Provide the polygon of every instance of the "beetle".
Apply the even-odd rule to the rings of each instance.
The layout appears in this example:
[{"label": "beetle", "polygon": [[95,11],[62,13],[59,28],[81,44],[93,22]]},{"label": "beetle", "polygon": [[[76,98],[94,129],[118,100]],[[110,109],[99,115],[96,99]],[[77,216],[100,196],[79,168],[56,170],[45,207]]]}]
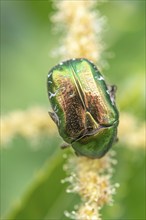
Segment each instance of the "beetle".
[{"label": "beetle", "polygon": [[116,141],[117,137],[117,130],[119,118],[119,114],[115,104],[115,96],[116,86],[108,86],[105,82],[104,78],[99,71],[92,61],[84,58],[75,58],[60,63],[51,69],[48,74],[47,84],[48,90],[48,95],[51,106],[53,111],[49,113],[51,117],[56,124],[58,128],[59,132],[61,136],[67,144],[67,146],[72,146],[76,154],[81,156],[85,156],[91,158],[100,158],[104,156],[107,151],[111,148],[112,144]]}]

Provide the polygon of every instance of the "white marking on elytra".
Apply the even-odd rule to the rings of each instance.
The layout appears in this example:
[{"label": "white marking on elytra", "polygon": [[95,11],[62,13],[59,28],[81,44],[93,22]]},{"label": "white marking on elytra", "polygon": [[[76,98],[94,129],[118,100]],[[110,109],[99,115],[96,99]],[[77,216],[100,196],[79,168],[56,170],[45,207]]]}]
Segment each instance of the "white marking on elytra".
[{"label": "white marking on elytra", "polygon": [[54,93],[48,92],[50,100],[53,96],[54,98],[58,92],[58,90]]},{"label": "white marking on elytra", "polygon": [[110,94],[109,90],[106,90],[107,94],[109,94],[110,96]]},{"label": "white marking on elytra", "polygon": [[66,87],[62,86],[64,87],[61,87],[61,91],[63,94],[66,90]]},{"label": "white marking on elytra", "polygon": [[77,59],[75,58],[71,59],[74,61]]},{"label": "white marking on elytra", "polygon": [[49,84],[52,84],[52,81],[48,81]]},{"label": "white marking on elytra", "polygon": [[53,72],[50,72],[48,75],[48,79],[52,74]]},{"label": "white marking on elytra", "polygon": [[55,105],[54,110],[56,113],[57,113],[59,109],[58,110],[57,105]]},{"label": "white marking on elytra", "polygon": [[101,76],[99,76],[98,80],[103,80],[105,79]]},{"label": "white marking on elytra", "polygon": [[73,91],[72,94],[69,95],[69,98],[71,98],[75,96],[75,93]]},{"label": "white marking on elytra", "polygon": [[60,62],[59,65],[63,65],[63,62]]}]

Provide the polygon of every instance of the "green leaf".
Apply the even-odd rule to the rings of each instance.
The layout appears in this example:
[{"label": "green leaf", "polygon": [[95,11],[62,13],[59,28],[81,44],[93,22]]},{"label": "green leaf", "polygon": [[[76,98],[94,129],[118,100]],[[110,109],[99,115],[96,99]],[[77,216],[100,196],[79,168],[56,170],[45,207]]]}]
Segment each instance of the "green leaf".
[{"label": "green leaf", "polygon": [[62,155],[62,151],[61,153],[59,152],[54,155],[51,159],[47,161],[47,163],[43,169],[39,172],[38,173],[37,177],[20,203],[21,204],[17,204],[7,217],[6,219],[14,219],[12,220],[21,219],[40,219],[50,219],[55,218],[60,219],[63,214],[64,211],[68,206],[74,199],[74,196],[67,195],[65,191],[66,185],[61,183],[61,179],[63,179],[65,175],[63,171],[63,167],[64,161]]}]

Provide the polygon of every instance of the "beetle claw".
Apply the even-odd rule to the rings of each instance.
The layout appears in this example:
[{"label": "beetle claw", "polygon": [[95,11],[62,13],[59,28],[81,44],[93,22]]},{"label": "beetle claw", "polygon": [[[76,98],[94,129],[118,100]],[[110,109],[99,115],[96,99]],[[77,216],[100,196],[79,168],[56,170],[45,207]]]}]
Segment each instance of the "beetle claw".
[{"label": "beetle claw", "polygon": [[115,99],[115,95],[117,90],[117,86],[115,85],[110,85],[112,86],[108,86],[108,89],[111,96],[112,97]]},{"label": "beetle claw", "polygon": [[78,155],[78,157],[82,155],[78,152],[76,151],[74,151],[77,157]]},{"label": "beetle claw", "polygon": [[120,140],[119,139],[117,136],[115,139],[115,143],[116,143]]},{"label": "beetle claw", "polygon": [[63,145],[62,143],[60,147],[62,148],[60,149],[65,149],[71,146],[71,145],[67,143],[63,143]]}]

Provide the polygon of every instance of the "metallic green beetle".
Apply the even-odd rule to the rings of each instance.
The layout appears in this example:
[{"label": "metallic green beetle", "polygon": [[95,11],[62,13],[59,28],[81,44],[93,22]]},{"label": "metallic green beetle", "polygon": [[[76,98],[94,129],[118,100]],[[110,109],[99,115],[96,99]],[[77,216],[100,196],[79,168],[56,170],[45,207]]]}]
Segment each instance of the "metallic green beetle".
[{"label": "metallic green beetle", "polygon": [[84,58],[78,58],[65,61],[60,63],[51,69],[48,74],[48,79],[47,83],[48,87],[48,94],[49,98],[53,111],[49,113],[51,117],[56,124],[58,128],[60,135],[69,146],[71,145],[75,151],[77,155],[85,156],[91,158],[100,158],[105,155],[108,150],[117,139],[117,129],[119,116],[118,111],[115,105],[115,86],[107,86],[102,75],[100,73],[94,64],[90,61]]}]

